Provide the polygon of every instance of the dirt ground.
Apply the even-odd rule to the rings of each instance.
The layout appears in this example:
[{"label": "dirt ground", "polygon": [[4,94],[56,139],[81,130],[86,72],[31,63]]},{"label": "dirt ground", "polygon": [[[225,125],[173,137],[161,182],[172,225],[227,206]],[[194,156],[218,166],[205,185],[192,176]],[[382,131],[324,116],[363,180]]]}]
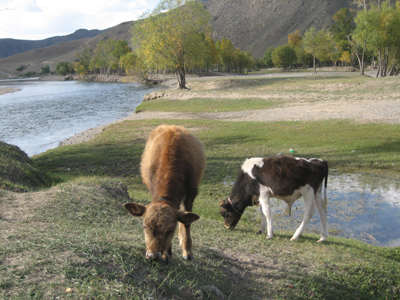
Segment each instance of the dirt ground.
[{"label": "dirt ground", "polygon": [[[277,97],[285,101],[284,105],[265,109],[225,112],[190,113],[176,112],[143,112],[133,113],[125,118],[80,133],[64,141],[61,145],[74,144],[89,140],[97,135],[106,127],[112,124],[129,120],[158,119],[207,119],[227,121],[253,121],[264,122],[287,121],[313,121],[335,119],[351,119],[356,122],[365,123],[371,122],[395,124],[400,124],[400,91],[381,94],[378,99],[373,93],[365,93],[355,99],[348,97],[345,93],[340,96],[333,96],[328,92],[337,91],[347,91],[381,88],[382,82],[371,81],[366,84],[355,84],[343,83],[327,84],[316,86],[308,85],[307,88],[315,88],[322,89],[327,92],[322,100],[320,93],[307,93],[307,100],[289,89],[291,87],[283,87],[281,92],[272,94],[267,91],[255,94],[234,90],[229,90],[229,85],[235,85],[236,80],[216,80],[207,83],[207,89],[200,94],[193,90],[189,91],[165,90],[151,93],[150,98],[171,98],[183,101],[195,97],[199,97],[219,99],[227,98],[231,99],[255,97],[265,99]],[[168,86],[173,87],[173,80],[164,83]],[[196,88],[196,81],[194,81],[192,86]],[[389,84],[393,87],[393,81]]]}]

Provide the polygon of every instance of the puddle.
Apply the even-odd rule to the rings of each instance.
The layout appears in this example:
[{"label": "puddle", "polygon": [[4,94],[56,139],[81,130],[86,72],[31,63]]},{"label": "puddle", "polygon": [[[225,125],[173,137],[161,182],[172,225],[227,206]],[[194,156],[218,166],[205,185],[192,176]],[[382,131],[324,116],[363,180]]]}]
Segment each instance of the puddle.
[{"label": "puddle", "polygon": [[[400,182],[391,179],[368,175],[330,175],[328,179],[328,221],[329,235],[334,236],[339,236],[363,241],[370,244],[381,246],[396,247],[400,246]],[[283,215],[286,205],[283,201],[272,199],[274,229],[294,231],[299,226],[303,216],[304,210],[304,204],[301,198],[292,206],[292,216],[288,217]],[[320,233],[320,222],[318,212],[316,212],[307,227],[306,232]],[[260,222],[259,212],[258,209],[247,210],[250,218]]]}]

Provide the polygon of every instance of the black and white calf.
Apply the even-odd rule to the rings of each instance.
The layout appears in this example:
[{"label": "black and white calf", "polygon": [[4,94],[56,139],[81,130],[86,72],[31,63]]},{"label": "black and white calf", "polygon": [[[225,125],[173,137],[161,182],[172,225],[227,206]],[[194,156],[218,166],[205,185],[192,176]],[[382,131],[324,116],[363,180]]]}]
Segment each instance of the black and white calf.
[{"label": "black and white calf", "polygon": [[[290,214],[291,207],[296,200],[303,196],[305,204],[305,211],[303,221],[290,240],[297,240],[304,230],[317,208],[319,213],[322,226],[321,237],[318,242],[322,242],[326,240],[328,232],[327,225],[327,191],[328,165],[325,160],[313,158],[309,159],[286,156],[278,156],[269,158],[253,158],[247,159],[243,164],[231,192],[230,197],[220,202],[220,206],[221,214],[224,218],[224,226],[230,229],[234,229],[246,207],[254,205],[257,197],[262,211],[262,220],[260,233],[264,233],[267,227],[267,238],[271,239],[273,236],[272,217],[270,199],[272,197],[280,199],[286,202],[288,206],[287,212]],[[324,197],[322,197],[322,186],[325,179]]]}]

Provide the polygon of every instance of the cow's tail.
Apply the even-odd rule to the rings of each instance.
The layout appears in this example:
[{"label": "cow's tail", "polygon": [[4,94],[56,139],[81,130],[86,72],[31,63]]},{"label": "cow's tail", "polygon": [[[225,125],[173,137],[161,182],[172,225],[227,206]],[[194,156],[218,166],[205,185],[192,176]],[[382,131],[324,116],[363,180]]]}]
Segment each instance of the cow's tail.
[{"label": "cow's tail", "polygon": [[328,206],[327,191],[328,175],[328,164],[329,163],[325,162],[325,174],[324,178],[325,182],[324,187],[324,193],[323,204],[323,208],[326,214],[327,214],[327,204]]}]

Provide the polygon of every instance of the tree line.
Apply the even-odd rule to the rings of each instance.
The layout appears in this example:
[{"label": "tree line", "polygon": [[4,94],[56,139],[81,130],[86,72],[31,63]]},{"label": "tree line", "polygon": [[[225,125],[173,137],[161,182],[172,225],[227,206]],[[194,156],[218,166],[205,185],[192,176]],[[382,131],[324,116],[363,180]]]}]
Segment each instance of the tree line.
[{"label": "tree line", "polygon": [[171,72],[176,74],[180,88],[186,88],[186,74],[205,72],[217,67],[219,71],[245,73],[256,65],[256,60],[250,52],[245,52],[235,47],[229,39],[224,39],[215,42],[211,37],[211,29],[209,23],[210,16],[200,1],[196,0],[162,0],[153,11],[142,16],[131,29],[134,50],[129,47],[127,41],[109,39],[98,43],[94,49],[87,47],[78,53],[74,63],[60,62],[55,70],[62,75],[75,72],[80,75],[102,74],[107,75],[116,73],[136,76],[141,81],[149,83],[149,73]]},{"label": "tree line", "polygon": [[303,35],[298,30],[288,35],[288,44],[276,47],[270,47],[266,50],[262,61],[264,65],[269,67],[273,66],[287,68],[299,66],[308,66],[313,65],[316,74],[316,64],[334,66],[345,65],[359,66],[361,74],[364,74],[365,64],[377,66],[377,76],[391,76],[400,74],[400,1],[388,0],[384,1],[378,0],[354,0],[361,10],[356,10],[345,8],[340,9],[333,17],[334,23],[329,29],[325,28],[318,30],[314,27],[309,28]]},{"label": "tree line", "polygon": [[288,35],[288,44],[267,48],[262,59],[257,59],[249,52],[245,52],[235,47],[229,39],[214,41],[211,37],[210,16],[200,0],[161,0],[154,10],[143,15],[131,29],[134,50],[129,47],[126,41],[109,39],[98,43],[94,49],[86,47],[78,54],[75,62],[70,64],[61,61],[57,68],[59,74],[75,72],[81,75],[96,74],[108,75],[112,73],[134,75],[144,82],[149,82],[149,74],[164,72],[171,72],[176,75],[179,88],[186,88],[186,74],[202,72],[215,69],[219,71],[244,73],[256,66],[279,67],[285,68],[307,66],[313,66],[316,74],[316,64],[330,66],[346,65],[359,66],[363,75],[365,64],[376,64],[378,71],[376,76],[399,75],[400,69],[400,0],[354,0],[360,7],[359,11],[342,7],[333,17],[334,23],[329,29],[325,28],[318,30],[313,26],[303,33],[298,30]]}]

